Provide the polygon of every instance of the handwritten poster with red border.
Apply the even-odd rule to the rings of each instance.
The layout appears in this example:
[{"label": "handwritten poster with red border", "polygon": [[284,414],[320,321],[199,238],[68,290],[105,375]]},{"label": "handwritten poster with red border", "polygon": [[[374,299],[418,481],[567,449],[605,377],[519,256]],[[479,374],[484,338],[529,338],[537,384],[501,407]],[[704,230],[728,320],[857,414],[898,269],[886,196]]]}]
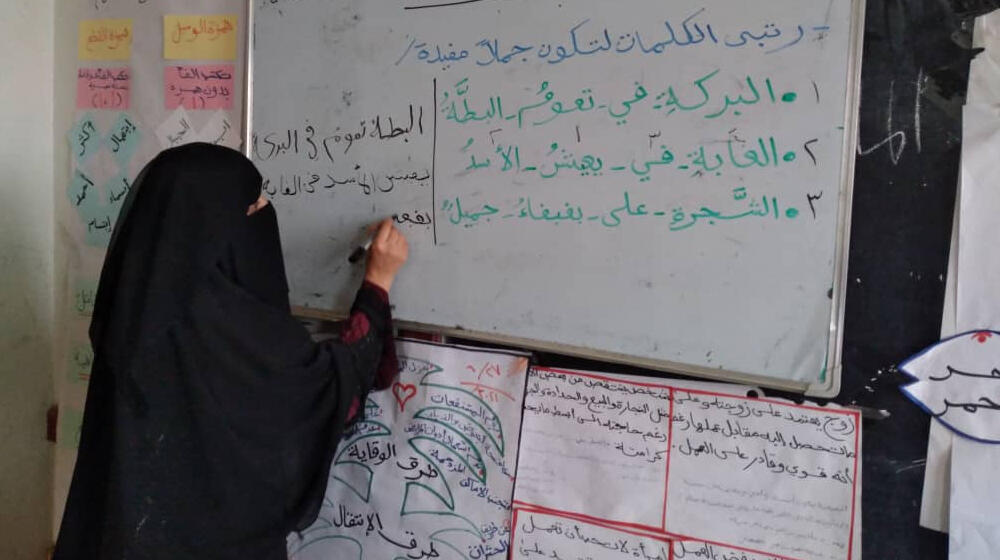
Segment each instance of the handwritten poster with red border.
[{"label": "handwritten poster with red border", "polygon": [[534,367],[528,377],[514,507],[543,510],[585,521],[748,554],[785,560],[853,560],[860,463],[860,417],[856,411],[738,395],[591,373]]}]

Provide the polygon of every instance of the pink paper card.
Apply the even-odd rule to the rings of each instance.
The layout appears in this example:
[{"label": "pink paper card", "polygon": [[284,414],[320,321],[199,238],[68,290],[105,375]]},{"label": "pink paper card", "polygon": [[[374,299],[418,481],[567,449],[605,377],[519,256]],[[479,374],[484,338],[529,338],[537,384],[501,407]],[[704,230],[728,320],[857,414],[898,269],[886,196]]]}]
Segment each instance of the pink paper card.
[{"label": "pink paper card", "polygon": [[78,68],[76,103],[77,109],[97,109],[126,110],[130,108],[131,72],[130,67],[118,67],[114,68],[99,67],[95,68]]},{"label": "pink paper card", "polygon": [[165,106],[168,111],[182,106],[188,110],[229,110],[233,108],[235,92],[234,64],[211,64],[209,65],[171,65],[164,68]]}]

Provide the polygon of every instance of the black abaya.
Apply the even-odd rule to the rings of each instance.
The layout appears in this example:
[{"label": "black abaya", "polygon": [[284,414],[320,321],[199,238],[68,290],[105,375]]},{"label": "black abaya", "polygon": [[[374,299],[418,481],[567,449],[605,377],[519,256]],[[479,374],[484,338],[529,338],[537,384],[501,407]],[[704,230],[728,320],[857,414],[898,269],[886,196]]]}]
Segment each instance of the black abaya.
[{"label": "black abaya", "polygon": [[249,217],[246,208],[260,196],[261,177],[251,163],[235,151],[202,143],[161,152],[139,175],[125,203],[103,269],[90,333],[95,355],[81,435],[79,454],[55,553],[55,560],[123,558],[283,560],[286,533],[307,527],[316,519],[325,490],[331,459],[349,412],[371,387],[390,325],[386,294],[368,283],[360,290],[354,306],[350,339],[316,344],[290,313],[275,212],[270,205]]}]

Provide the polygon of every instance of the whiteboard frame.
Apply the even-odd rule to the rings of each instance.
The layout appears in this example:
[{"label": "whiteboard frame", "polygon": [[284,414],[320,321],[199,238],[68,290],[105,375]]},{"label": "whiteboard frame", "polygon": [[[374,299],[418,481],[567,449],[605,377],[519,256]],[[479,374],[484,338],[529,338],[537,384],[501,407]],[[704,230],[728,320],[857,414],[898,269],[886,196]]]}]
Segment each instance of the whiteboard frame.
[{"label": "whiteboard frame", "polygon": [[842,354],[846,300],[853,194],[858,141],[860,100],[866,2],[862,0],[853,0],[850,39],[851,50],[848,59],[846,91],[849,95],[844,117],[845,128],[842,164],[843,187],[840,194],[836,256],[832,294],[832,304],[830,336],[826,369],[827,379],[809,386],[805,392],[807,396],[831,398],[839,394],[843,369]]},{"label": "whiteboard frame", "polygon": [[[641,357],[607,351],[486,332],[408,321],[394,321],[400,328],[565,355],[641,367],[668,373],[689,375],[706,379],[756,385],[767,388],[804,394],[809,397],[832,398],[839,394],[843,371],[842,354],[854,181],[859,122],[861,74],[866,2],[862,0],[852,0],[851,21],[846,81],[847,103],[845,108],[838,218],[831,300],[830,326],[824,379],[812,384],[746,373]],[[243,124],[243,154],[252,161],[253,97],[255,26],[254,0],[247,0],[246,58]],[[337,321],[347,318],[344,313],[297,306],[292,306],[293,315],[305,318]]]},{"label": "whiteboard frame", "polygon": [[253,121],[252,117],[253,97],[253,75],[255,20],[254,0],[246,0],[246,18],[245,47],[244,90],[244,104],[242,130],[243,134],[242,152],[246,158],[252,161],[252,129]]}]

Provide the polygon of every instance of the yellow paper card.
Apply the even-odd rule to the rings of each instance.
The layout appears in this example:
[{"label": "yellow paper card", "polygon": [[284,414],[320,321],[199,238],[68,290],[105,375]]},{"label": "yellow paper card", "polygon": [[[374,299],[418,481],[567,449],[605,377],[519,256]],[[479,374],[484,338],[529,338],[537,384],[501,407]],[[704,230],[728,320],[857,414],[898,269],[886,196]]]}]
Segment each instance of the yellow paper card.
[{"label": "yellow paper card", "polygon": [[197,14],[195,15],[164,15],[164,58],[170,60],[235,60],[237,53],[237,14]]},{"label": "yellow paper card", "polygon": [[78,59],[83,60],[127,60],[131,59],[132,33],[132,19],[97,19],[81,21],[78,26]]}]

